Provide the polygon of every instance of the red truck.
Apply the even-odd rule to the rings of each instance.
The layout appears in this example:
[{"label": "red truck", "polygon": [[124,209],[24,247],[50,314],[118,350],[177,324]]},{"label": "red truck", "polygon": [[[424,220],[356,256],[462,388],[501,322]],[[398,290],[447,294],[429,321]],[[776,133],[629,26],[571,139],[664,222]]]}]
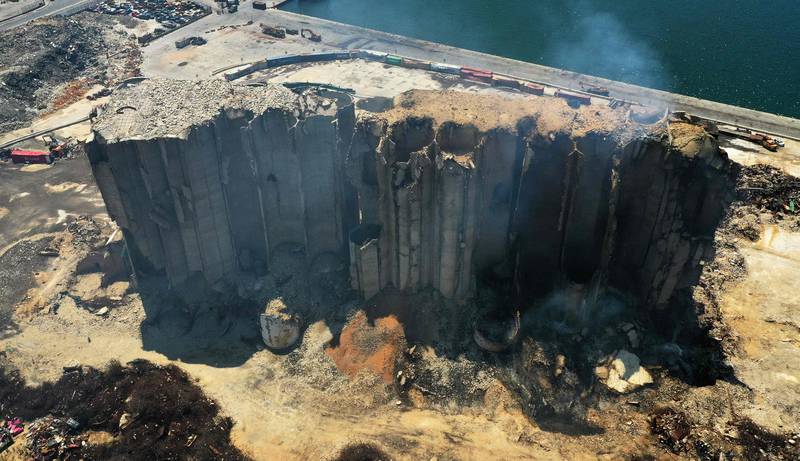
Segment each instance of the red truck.
[{"label": "red truck", "polygon": [[49,164],[53,163],[54,158],[52,152],[22,150],[16,149],[12,149],[11,154],[11,158],[14,164],[24,163],[28,164],[33,163],[42,163]]}]

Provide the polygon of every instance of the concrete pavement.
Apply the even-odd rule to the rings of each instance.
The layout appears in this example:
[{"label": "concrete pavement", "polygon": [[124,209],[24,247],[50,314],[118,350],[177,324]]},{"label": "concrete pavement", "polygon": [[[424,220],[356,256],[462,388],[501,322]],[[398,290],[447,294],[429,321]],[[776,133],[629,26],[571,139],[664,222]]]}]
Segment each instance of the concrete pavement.
[{"label": "concrete pavement", "polygon": [[8,20],[29,12],[45,5],[45,0],[19,0],[11,1],[3,0],[0,3],[0,22]]},{"label": "concrete pavement", "polygon": [[45,5],[39,8],[11,19],[0,22],[0,31],[8,30],[18,26],[23,25],[31,21],[42,17],[63,14],[73,14],[97,2],[97,0],[45,0]]}]

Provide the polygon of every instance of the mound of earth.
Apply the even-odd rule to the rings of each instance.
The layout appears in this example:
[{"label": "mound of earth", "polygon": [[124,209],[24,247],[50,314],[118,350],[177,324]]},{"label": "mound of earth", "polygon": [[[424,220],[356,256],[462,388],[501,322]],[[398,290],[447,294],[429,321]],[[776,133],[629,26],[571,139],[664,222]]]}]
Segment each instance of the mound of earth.
[{"label": "mound of earth", "polygon": [[363,370],[367,370],[381,377],[386,384],[392,384],[395,375],[396,365],[406,347],[406,342],[403,327],[394,316],[379,318],[372,323],[363,311],[359,311],[344,327],[339,338],[338,344],[326,350],[327,355],[334,361],[338,369],[343,373],[351,377],[358,374]]}]

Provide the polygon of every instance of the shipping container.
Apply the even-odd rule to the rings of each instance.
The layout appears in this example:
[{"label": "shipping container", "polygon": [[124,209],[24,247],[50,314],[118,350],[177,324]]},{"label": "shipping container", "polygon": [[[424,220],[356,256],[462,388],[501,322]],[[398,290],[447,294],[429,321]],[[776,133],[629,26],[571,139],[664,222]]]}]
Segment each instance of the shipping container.
[{"label": "shipping container", "polygon": [[336,59],[340,60],[344,60],[353,58],[354,57],[349,50],[344,50],[346,51],[339,51],[335,53],[336,55]]},{"label": "shipping container", "polygon": [[485,83],[491,84],[493,75],[491,72],[482,71],[478,70],[472,70],[468,68],[461,67],[461,77],[470,80]]},{"label": "shipping container", "polygon": [[398,56],[392,55],[388,55],[385,57],[385,61],[387,64],[396,65],[401,65],[402,62],[402,58]]},{"label": "shipping container", "polygon": [[433,71],[451,74],[460,75],[461,67],[440,63],[431,63],[430,67]]},{"label": "shipping container", "polygon": [[32,151],[12,149],[11,154],[12,162],[16,164],[23,163],[44,163],[49,164],[53,162],[53,157],[50,152],[38,151]]},{"label": "shipping container", "polygon": [[519,89],[520,87],[520,81],[511,78],[501,77],[497,75],[493,75],[492,82],[493,86],[501,87],[505,87]]},{"label": "shipping container", "polygon": [[539,95],[544,95],[544,87],[535,83],[525,82],[520,87],[521,91],[532,94]]},{"label": "shipping container", "polygon": [[388,53],[378,51],[368,50],[357,50],[357,54],[359,58],[367,60],[380,61],[384,61]]},{"label": "shipping container", "polygon": [[557,89],[555,95],[559,97],[563,98],[569,101],[576,102],[580,104],[591,104],[591,98],[590,96],[565,90]]},{"label": "shipping container", "polygon": [[339,52],[322,52],[312,54],[300,55],[304,62],[316,62],[331,61],[339,59]]},{"label": "shipping container", "polygon": [[285,65],[299,63],[304,61],[304,57],[300,55],[286,55],[281,57],[271,58],[268,59],[268,67],[270,68],[279,67]]},{"label": "shipping container", "polygon": [[487,74],[491,75],[494,73],[491,71],[483,69],[464,66],[462,66],[461,69],[463,71],[480,74]]},{"label": "shipping container", "polygon": [[408,68],[430,70],[432,64],[428,61],[424,61],[408,58],[402,58],[401,62],[401,66]]}]

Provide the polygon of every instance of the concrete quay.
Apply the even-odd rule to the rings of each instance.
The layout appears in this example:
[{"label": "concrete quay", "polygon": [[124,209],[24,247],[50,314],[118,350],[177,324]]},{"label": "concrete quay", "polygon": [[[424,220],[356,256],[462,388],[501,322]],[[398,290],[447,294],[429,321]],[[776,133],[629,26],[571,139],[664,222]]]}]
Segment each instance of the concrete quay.
[{"label": "concrete quay", "polygon": [[[650,106],[664,106],[673,111],[684,111],[697,116],[731,125],[740,126],[800,140],[800,120],[720,103],[619,82],[540,65],[515,60],[440,44],[277,10],[253,11],[246,3],[238,14],[232,15],[211,16],[181,30],[177,35],[197,35],[212,27],[214,23],[240,24],[248,20],[272,25],[296,28],[310,28],[322,35],[322,43],[306,42],[305,47],[278,40],[258,54],[246,53],[253,60],[284,54],[300,53],[330,49],[368,49],[393,53],[423,60],[483,68],[496,72],[550,85],[578,90],[584,85],[608,87],[612,98],[636,102]],[[243,49],[229,52],[230,60],[242,55]],[[215,60],[216,68],[237,62],[226,63]]]}]

